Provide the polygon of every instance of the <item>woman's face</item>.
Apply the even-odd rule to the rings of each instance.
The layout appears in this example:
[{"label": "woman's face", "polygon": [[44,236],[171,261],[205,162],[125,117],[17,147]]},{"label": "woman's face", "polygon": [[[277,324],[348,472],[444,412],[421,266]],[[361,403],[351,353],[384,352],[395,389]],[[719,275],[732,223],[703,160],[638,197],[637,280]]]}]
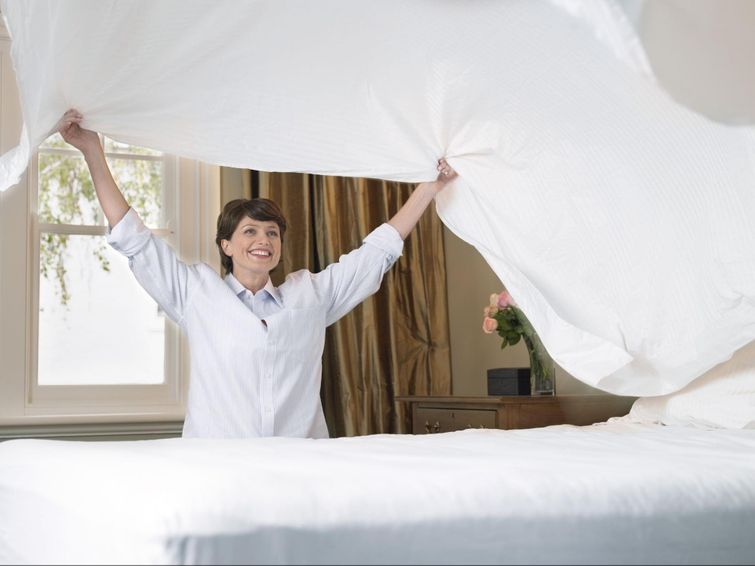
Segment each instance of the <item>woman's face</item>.
[{"label": "woman's face", "polygon": [[276,267],[280,260],[282,244],[278,224],[272,221],[262,221],[246,217],[239,222],[233,233],[230,240],[222,240],[221,244],[225,253],[233,259],[233,272],[237,275],[242,270],[258,274],[267,274]]}]

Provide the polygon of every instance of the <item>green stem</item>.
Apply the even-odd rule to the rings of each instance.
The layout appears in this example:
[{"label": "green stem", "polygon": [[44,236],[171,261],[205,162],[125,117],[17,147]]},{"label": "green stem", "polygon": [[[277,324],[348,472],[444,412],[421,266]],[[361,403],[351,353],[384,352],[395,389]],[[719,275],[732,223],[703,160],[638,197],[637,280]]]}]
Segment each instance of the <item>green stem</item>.
[{"label": "green stem", "polygon": [[555,364],[537,335],[527,320],[523,325],[525,332],[523,339],[527,347],[530,360],[531,376],[531,394],[535,395],[542,394],[555,394]]}]

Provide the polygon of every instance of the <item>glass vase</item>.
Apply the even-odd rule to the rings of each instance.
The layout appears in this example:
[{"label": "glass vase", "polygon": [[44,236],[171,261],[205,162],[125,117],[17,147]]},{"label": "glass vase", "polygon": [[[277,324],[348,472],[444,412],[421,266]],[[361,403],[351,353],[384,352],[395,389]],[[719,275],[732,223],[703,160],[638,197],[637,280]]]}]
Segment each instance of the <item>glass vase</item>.
[{"label": "glass vase", "polygon": [[537,335],[533,333],[530,335],[524,335],[523,340],[525,343],[528,351],[530,363],[530,373],[531,395],[536,396],[551,395],[555,395],[555,363],[550,356]]}]

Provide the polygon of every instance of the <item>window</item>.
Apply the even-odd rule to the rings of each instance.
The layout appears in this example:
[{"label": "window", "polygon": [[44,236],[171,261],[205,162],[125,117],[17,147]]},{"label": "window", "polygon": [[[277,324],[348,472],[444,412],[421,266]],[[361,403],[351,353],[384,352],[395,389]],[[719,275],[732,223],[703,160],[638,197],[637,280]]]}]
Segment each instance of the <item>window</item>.
[{"label": "window", "polygon": [[[49,138],[34,156],[20,184],[0,194],[0,439],[28,436],[146,437],[180,432],[188,383],[188,351],[185,340],[135,281],[124,258],[105,243],[107,230],[83,156],[56,135]],[[205,261],[219,271],[219,259],[214,244],[215,223],[220,210],[220,167],[120,143],[103,136],[102,141],[116,181],[130,203],[159,237],[165,238],[185,262]],[[22,120],[10,53],[10,39],[0,23],[0,154],[10,150],[18,143]]]},{"label": "window", "polygon": [[[107,228],[85,160],[79,151],[67,145],[58,133],[43,143],[30,164],[30,212],[31,219],[30,282],[29,384],[26,412],[32,414],[63,406],[77,414],[101,414],[103,405],[107,405],[109,415],[127,415],[150,404],[174,407],[173,414],[180,407],[181,387],[179,378],[180,348],[178,331],[135,280],[128,267],[128,261],[106,243]],[[180,249],[175,229],[178,212],[175,194],[176,159],[148,149],[126,145],[101,136],[108,162],[116,182],[126,198],[156,235],[164,238],[176,249]]]},{"label": "window", "polygon": [[[173,368],[165,365],[166,351],[170,357],[172,342],[165,332],[166,320],[153,301],[139,286],[129,271],[126,258],[114,251],[106,242],[106,225],[83,155],[67,145],[57,133],[39,148],[37,163],[37,233],[39,276],[37,319],[37,385],[54,385],[160,384]],[[111,170],[126,199],[138,212],[148,226],[161,235],[170,237],[168,226],[173,213],[166,197],[166,157],[158,152],[126,145],[102,138]]]}]

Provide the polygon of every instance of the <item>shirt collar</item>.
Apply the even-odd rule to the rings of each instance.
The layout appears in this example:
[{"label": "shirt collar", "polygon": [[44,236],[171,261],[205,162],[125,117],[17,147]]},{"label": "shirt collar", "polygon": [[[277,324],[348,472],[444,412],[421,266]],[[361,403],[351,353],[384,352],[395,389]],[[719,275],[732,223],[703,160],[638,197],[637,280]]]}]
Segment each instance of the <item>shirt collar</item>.
[{"label": "shirt collar", "polygon": [[[241,296],[244,292],[248,291],[238,280],[232,273],[228,273],[225,278],[226,282],[232,290],[237,296]],[[269,277],[266,284],[262,290],[266,291],[276,302],[278,306],[283,307],[282,301],[279,290],[273,285],[272,281]]]}]

